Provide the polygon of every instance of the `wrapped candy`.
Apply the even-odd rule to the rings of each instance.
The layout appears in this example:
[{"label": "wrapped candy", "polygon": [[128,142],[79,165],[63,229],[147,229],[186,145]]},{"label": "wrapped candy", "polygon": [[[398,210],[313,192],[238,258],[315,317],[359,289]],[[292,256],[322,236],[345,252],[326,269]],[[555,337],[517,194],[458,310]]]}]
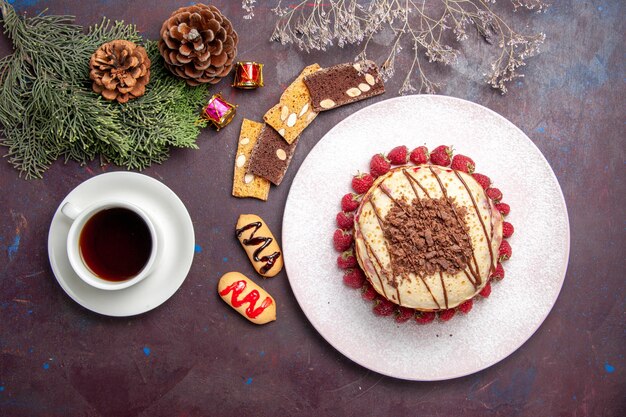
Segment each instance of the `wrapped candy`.
[{"label": "wrapped candy", "polygon": [[203,110],[203,117],[214,125],[218,131],[230,123],[236,114],[236,106],[224,100],[222,96],[219,93],[212,96]]},{"label": "wrapped candy", "polygon": [[246,89],[254,89],[259,87],[263,87],[263,76],[262,72],[263,64],[246,60],[245,62],[238,62],[235,66],[235,77],[232,86],[237,88]]}]

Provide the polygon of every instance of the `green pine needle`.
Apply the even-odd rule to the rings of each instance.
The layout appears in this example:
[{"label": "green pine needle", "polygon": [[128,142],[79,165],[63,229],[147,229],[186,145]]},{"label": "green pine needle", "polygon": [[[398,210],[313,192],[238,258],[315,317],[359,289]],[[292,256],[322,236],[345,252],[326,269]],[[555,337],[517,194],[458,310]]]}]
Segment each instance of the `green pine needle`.
[{"label": "green pine needle", "polygon": [[[206,122],[198,118],[198,113],[207,96],[208,86],[190,87],[183,81],[172,76],[164,66],[155,41],[143,41],[135,26],[104,19],[101,24],[90,27],[85,35],[82,27],[74,24],[73,16],[48,16],[40,15],[30,18],[20,17],[6,0],[0,0],[5,34],[13,41],[14,53],[0,60],[0,144],[8,148],[6,158],[26,178],[41,178],[45,170],[59,157],[84,164],[99,157],[102,163],[110,162],[131,169],[142,169],[154,163],[160,163],[168,159],[170,147],[197,148],[196,139]],[[89,76],[89,58],[104,43],[118,39],[123,39],[144,45],[151,61],[151,77],[144,96],[122,104],[108,101],[92,91]]]}]

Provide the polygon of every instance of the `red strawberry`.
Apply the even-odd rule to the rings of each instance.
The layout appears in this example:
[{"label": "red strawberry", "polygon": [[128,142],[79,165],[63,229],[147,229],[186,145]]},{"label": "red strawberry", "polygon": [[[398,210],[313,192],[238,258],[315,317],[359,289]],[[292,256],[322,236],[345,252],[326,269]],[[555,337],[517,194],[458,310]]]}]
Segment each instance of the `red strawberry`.
[{"label": "red strawberry", "polygon": [[485,190],[489,188],[491,184],[491,182],[490,178],[485,175],[477,173],[473,173],[472,176],[481,186]]},{"label": "red strawberry", "polygon": [[498,203],[496,204],[495,205],[496,209],[504,216],[508,215],[510,211],[510,207],[508,204],[504,203]]},{"label": "red strawberry", "polygon": [[425,146],[420,146],[416,148],[410,153],[410,161],[417,165],[425,164],[428,162],[430,155],[427,147]]},{"label": "red strawberry", "polygon": [[344,284],[352,288],[357,289],[362,288],[365,282],[365,277],[362,271],[359,268],[347,269],[344,274],[343,279]]},{"label": "red strawberry", "polygon": [[498,263],[495,270],[490,276],[490,278],[495,278],[493,279],[501,280],[504,278],[505,274],[504,268],[503,267],[501,263]]},{"label": "red strawberry", "polygon": [[415,321],[419,324],[427,324],[435,320],[436,314],[433,312],[418,312],[415,316]]},{"label": "red strawberry", "polygon": [[473,300],[471,299],[464,302],[458,306],[458,310],[465,314],[469,313],[472,309],[473,305]]},{"label": "red strawberry", "polygon": [[514,228],[512,224],[508,222],[503,222],[503,237],[505,238],[509,238],[514,232]]},{"label": "red strawberry", "polygon": [[388,153],[387,157],[391,164],[396,165],[403,165],[407,163],[408,157],[408,148],[405,146],[399,146],[394,148]]},{"label": "red strawberry", "polygon": [[441,311],[438,314],[440,320],[444,321],[448,321],[449,320],[455,315],[456,311],[455,309],[449,309]]},{"label": "red strawberry", "polygon": [[348,193],[342,197],[341,204],[342,210],[345,212],[351,212],[357,209],[359,205],[359,196],[353,193]]},{"label": "red strawberry", "polygon": [[473,173],[475,169],[475,165],[474,161],[470,158],[460,154],[456,154],[452,160],[451,167],[452,169],[464,172],[469,174]]},{"label": "red strawberry", "polygon": [[376,315],[383,316],[388,316],[394,313],[395,308],[395,304],[383,298],[378,297],[376,301],[373,310]]},{"label": "red strawberry", "polygon": [[451,162],[451,159],[453,155],[453,151],[451,147],[445,145],[441,145],[434,149],[430,154],[430,161],[434,164],[442,166],[449,166]]},{"label": "red strawberry", "polygon": [[371,187],[373,185],[374,179],[371,174],[365,173],[360,173],[353,177],[352,182],[352,187],[357,194],[363,194],[367,192]]},{"label": "red strawberry", "polygon": [[343,211],[337,214],[336,219],[337,224],[339,228],[346,230],[349,230],[353,228],[354,224],[354,214],[352,213],[347,213]]},{"label": "red strawberry", "polygon": [[407,321],[413,317],[415,313],[415,310],[410,308],[400,306],[394,311],[395,321],[398,323],[403,323]]},{"label": "red strawberry", "polygon": [[491,284],[489,281],[486,285],[479,293],[482,297],[487,298],[488,298],[491,293]]},{"label": "red strawberry", "polygon": [[345,231],[341,229],[337,229],[334,233],[333,238],[334,247],[338,252],[342,252],[350,248],[353,241],[352,233]]},{"label": "red strawberry", "polygon": [[378,154],[373,156],[370,162],[370,172],[374,177],[378,177],[385,174],[390,170],[391,166],[389,160],[382,154]]},{"label": "red strawberry", "polygon": [[501,191],[497,188],[488,188],[486,191],[487,196],[492,199],[495,203],[497,203],[502,199],[502,195]]},{"label": "red strawberry", "polygon": [[367,300],[371,301],[375,299],[376,298],[378,294],[376,291],[370,284],[366,282],[364,286],[362,288],[362,297]]},{"label": "red strawberry", "polygon": [[507,240],[502,240],[499,250],[498,260],[501,262],[510,259],[510,258],[512,254],[512,249],[510,245]]},{"label": "red strawberry", "polygon": [[337,261],[338,267],[341,269],[348,269],[353,268],[357,266],[357,262],[352,249],[345,251],[340,255],[338,256]]},{"label": "red strawberry", "polygon": [[492,187],[491,188],[487,188],[487,191],[485,191],[485,194],[496,203],[502,200],[502,191],[496,188]]}]

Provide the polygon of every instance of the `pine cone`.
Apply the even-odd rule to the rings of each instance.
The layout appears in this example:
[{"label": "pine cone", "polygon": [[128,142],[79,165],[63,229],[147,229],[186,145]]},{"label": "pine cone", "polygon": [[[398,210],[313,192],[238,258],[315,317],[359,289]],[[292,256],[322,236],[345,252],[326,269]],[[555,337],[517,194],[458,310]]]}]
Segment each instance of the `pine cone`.
[{"label": "pine cone", "polygon": [[93,81],[92,88],[94,92],[101,93],[106,100],[116,100],[120,103],[125,103],[130,99],[142,96],[145,92],[145,87],[150,78],[150,61],[144,48],[126,40],[116,40],[104,44],[93,54],[90,60],[90,77]]},{"label": "pine cone", "polygon": [[186,80],[188,85],[197,85],[203,83],[215,84],[231,70],[237,52],[238,36],[234,30],[230,21],[215,7],[202,4],[179,8],[163,23],[160,34],[159,47],[160,52],[164,59],[166,67],[174,74]]}]

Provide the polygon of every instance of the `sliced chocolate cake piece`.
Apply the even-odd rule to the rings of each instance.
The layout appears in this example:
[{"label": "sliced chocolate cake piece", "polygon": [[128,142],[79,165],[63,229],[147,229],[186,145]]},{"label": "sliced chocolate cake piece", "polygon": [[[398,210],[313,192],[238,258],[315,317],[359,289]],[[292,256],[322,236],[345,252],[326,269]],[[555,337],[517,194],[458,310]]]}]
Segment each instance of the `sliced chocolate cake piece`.
[{"label": "sliced chocolate cake piece", "polygon": [[311,99],[313,110],[317,112],[328,110],[347,104],[375,96],[385,92],[384,85],[378,69],[374,62],[369,60],[356,63],[345,63],[317,71],[304,77],[304,82],[308,89]]},{"label": "sliced chocolate cake piece", "polygon": [[250,157],[250,162],[247,173],[264,178],[277,186],[281,183],[288,168],[298,142],[298,137],[289,145],[278,132],[265,123]]}]

